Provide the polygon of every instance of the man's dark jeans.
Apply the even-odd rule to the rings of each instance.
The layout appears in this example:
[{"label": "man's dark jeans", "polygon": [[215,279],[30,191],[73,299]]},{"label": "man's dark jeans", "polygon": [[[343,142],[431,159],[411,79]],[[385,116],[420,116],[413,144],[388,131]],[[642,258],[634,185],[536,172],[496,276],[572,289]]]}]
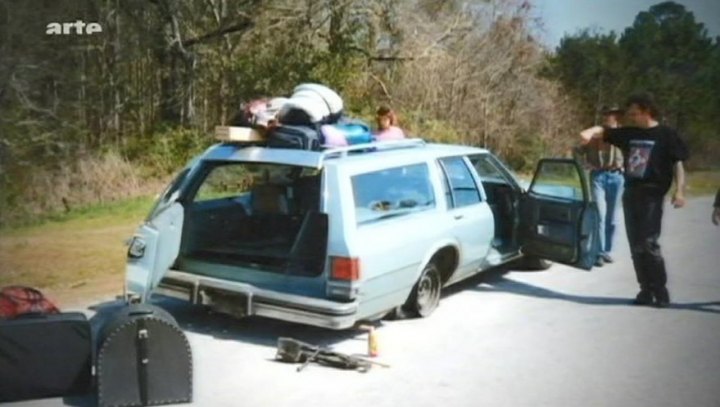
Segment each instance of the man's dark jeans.
[{"label": "man's dark jeans", "polygon": [[623,201],[626,229],[637,279],[642,290],[656,293],[664,291],[667,280],[665,264],[658,241],[661,231],[664,197],[664,193],[658,189],[639,187],[630,187],[625,190]]}]

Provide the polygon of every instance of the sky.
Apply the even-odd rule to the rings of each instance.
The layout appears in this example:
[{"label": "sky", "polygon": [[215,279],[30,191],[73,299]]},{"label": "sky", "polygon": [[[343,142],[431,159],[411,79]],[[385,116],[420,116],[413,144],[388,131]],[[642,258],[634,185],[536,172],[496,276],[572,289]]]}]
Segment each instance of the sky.
[{"label": "sky", "polygon": [[[536,14],[544,22],[540,38],[548,47],[555,48],[565,33],[574,34],[580,29],[591,28],[603,33],[608,33],[612,30],[622,34],[623,30],[632,24],[636,15],[642,11],[646,11],[653,5],[662,2],[662,0],[533,0]],[[720,35],[720,0],[675,0],[675,2],[683,5],[690,11],[694,13],[696,21],[704,23],[711,38]]]}]

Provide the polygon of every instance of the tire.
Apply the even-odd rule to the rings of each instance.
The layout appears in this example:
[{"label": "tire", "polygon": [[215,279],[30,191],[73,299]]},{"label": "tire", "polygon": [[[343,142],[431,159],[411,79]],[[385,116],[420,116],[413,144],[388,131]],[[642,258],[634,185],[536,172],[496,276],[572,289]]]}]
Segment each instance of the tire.
[{"label": "tire", "polygon": [[439,304],[442,285],[441,274],[437,267],[434,263],[429,263],[424,268],[418,280],[413,288],[409,297],[403,309],[414,316],[421,317],[428,317],[437,308]]},{"label": "tire", "polygon": [[517,262],[517,267],[522,270],[533,270],[540,271],[549,269],[552,265],[551,261],[540,258],[533,256],[525,256]]}]

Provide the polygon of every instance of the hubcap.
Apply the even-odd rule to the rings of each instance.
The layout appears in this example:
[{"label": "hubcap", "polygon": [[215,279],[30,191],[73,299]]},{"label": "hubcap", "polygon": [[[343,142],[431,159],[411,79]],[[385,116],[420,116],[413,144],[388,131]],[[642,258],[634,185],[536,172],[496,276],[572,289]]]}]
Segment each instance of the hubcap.
[{"label": "hubcap", "polygon": [[429,275],[425,275],[421,280],[419,286],[418,285],[417,300],[418,308],[423,311],[430,310],[436,306],[437,300],[438,288],[436,281]]}]

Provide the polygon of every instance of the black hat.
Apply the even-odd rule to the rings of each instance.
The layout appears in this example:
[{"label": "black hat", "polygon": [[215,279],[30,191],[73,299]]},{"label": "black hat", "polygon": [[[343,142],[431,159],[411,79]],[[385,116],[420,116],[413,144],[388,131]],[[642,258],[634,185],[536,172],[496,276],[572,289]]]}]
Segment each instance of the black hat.
[{"label": "black hat", "polygon": [[612,105],[608,106],[603,106],[601,111],[603,115],[618,114],[623,114],[624,110],[617,105]]}]

